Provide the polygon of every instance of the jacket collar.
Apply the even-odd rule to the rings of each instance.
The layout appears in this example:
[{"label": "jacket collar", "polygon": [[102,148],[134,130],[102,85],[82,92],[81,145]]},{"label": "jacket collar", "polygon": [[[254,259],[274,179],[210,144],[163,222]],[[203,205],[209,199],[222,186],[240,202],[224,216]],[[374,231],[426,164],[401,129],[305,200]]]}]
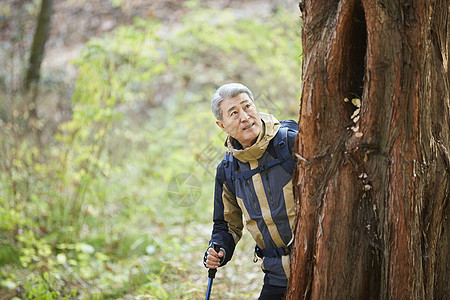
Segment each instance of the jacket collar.
[{"label": "jacket collar", "polygon": [[235,158],[245,163],[250,161],[259,159],[265,152],[270,141],[276,134],[281,126],[278,120],[273,116],[269,114],[259,113],[262,121],[262,126],[261,131],[258,137],[256,142],[251,146],[247,148],[243,149],[239,142],[230,136],[227,137],[225,144],[227,148],[227,152],[232,153]]}]

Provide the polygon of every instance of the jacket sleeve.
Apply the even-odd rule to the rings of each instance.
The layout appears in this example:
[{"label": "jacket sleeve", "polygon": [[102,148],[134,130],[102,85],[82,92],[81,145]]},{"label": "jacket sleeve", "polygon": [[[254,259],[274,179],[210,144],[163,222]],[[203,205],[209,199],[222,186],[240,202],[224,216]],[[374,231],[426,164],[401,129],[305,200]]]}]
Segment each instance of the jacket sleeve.
[{"label": "jacket sleeve", "polygon": [[213,228],[210,245],[215,242],[221,245],[221,247],[225,249],[225,258],[222,265],[225,265],[232,257],[236,245],[242,235],[243,224],[242,219],[242,212],[238,204],[235,196],[226,185],[225,172],[223,162],[217,167],[215,182],[214,203]]}]

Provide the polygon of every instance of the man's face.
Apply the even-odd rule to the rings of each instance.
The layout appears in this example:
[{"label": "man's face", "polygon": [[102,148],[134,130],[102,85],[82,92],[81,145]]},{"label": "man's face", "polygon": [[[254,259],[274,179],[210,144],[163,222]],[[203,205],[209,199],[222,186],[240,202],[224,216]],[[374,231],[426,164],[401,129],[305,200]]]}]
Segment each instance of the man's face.
[{"label": "man's face", "polygon": [[259,135],[262,125],[258,110],[254,104],[246,93],[241,93],[235,97],[223,100],[220,104],[223,118],[220,120],[216,121],[216,124],[232,137],[238,141],[245,148],[250,147]]}]

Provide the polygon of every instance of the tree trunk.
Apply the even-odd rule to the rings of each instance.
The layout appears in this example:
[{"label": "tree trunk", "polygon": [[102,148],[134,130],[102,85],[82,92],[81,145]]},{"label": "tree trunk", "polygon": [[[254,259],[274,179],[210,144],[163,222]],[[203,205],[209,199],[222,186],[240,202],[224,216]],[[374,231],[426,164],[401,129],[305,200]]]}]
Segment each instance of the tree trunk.
[{"label": "tree trunk", "polygon": [[449,0],[305,0],[303,8],[303,85],[296,150],[298,162],[294,190],[297,201],[297,218],[287,299],[449,299],[450,284],[449,238],[450,158],[450,108],[449,91],[450,21]]},{"label": "tree trunk", "polygon": [[45,45],[49,36],[50,28],[51,18],[53,7],[53,0],[42,0],[40,12],[37,22],[37,25],[33,40],[30,56],[29,65],[27,70],[26,77],[24,83],[24,87],[27,92],[33,84],[37,84],[39,80],[40,74],[40,68],[44,55]]},{"label": "tree trunk", "polygon": [[48,39],[50,31],[51,16],[53,11],[53,0],[42,0],[40,12],[37,22],[36,30],[33,39],[32,47],[30,53],[30,59],[24,83],[25,98],[27,105],[26,109],[29,109],[28,129],[30,129],[33,134],[39,149],[42,149],[41,134],[41,130],[39,126],[39,120],[37,110],[38,85],[40,77],[40,69],[44,56],[45,45]]}]

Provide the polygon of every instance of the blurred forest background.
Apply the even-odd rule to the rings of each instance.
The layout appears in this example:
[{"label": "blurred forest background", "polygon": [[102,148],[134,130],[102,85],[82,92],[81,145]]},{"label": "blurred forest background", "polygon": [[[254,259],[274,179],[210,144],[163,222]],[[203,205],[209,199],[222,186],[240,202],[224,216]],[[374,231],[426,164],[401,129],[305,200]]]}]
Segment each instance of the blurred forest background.
[{"label": "blurred forest background", "polygon": [[[210,111],[210,99],[215,89],[222,84],[235,81],[244,83],[254,92],[259,110],[273,114],[279,119],[298,119],[301,55],[300,35],[301,23],[297,0],[273,1],[247,0],[182,1],[172,0],[77,0],[55,1],[51,18],[51,29],[40,72],[40,81],[33,93],[27,93],[24,84],[31,46],[41,5],[41,0],[1,0],[0,8],[0,299],[202,299],[207,287],[207,272],[202,263],[212,227],[212,201],[215,167],[222,157],[224,136]],[[252,263],[254,243],[245,232],[233,259],[226,267],[219,269],[213,288],[212,299],[235,299],[256,298],[262,285],[261,265]]]}]

